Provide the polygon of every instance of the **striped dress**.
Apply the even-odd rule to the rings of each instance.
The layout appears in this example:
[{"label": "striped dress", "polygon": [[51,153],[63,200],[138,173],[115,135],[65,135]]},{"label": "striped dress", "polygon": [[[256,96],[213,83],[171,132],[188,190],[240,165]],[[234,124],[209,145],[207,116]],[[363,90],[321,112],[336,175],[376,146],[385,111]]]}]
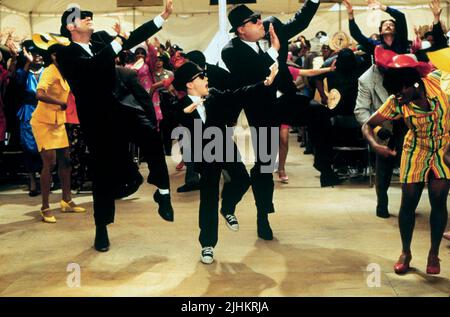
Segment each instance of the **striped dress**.
[{"label": "striped dress", "polygon": [[409,129],[405,137],[404,142],[400,170],[400,181],[403,183],[417,183],[426,182],[431,171],[437,179],[450,179],[450,170],[444,162],[444,151],[446,146],[450,139],[449,135],[450,125],[450,111],[449,98],[441,88],[440,83],[441,75],[441,71],[436,71],[422,79],[425,86],[427,98],[431,107],[430,111],[425,111],[421,109],[413,103],[401,106],[394,96],[390,96],[383,106],[377,111],[380,115],[389,120],[394,120],[403,117]]}]

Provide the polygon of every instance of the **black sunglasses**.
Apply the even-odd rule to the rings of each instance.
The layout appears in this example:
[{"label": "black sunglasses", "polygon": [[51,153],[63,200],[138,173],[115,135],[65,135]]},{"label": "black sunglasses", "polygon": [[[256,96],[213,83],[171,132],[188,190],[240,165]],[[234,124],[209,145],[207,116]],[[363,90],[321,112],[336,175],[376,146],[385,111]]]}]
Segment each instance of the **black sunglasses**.
[{"label": "black sunglasses", "polygon": [[258,20],[262,19],[261,18],[261,16],[259,15],[255,15],[257,16],[254,16],[249,19],[243,21],[242,25],[244,25],[249,22],[254,23],[252,24],[257,24]]},{"label": "black sunglasses", "polygon": [[89,18],[93,19],[93,13],[91,12],[81,11],[80,14],[80,19],[83,20],[89,17]]},{"label": "black sunglasses", "polygon": [[205,79],[206,75],[203,71],[202,73],[200,73],[196,75],[190,80],[191,82],[198,78],[202,79],[201,80]]}]

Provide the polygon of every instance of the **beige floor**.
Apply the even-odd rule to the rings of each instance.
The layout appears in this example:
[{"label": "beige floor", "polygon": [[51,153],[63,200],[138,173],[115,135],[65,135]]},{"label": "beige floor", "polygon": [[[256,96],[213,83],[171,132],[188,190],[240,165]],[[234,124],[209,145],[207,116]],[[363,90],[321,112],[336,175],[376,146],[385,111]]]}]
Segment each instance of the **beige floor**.
[{"label": "beige floor", "polygon": [[[117,203],[116,221],[109,229],[112,246],[110,252],[102,254],[92,250],[94,229],[90,196],[76,196],[75,200],[90,210],[86,215],[62,214],[57,210],[59,195],[55,193],[50,196],[58,222],[54,225],[41,223],[39,215],[40,199],[28,197],[25,189],[13,188],[0,192],[0,296],[450,296],[450,243],[444,241],[441,248],[442,270],[440,276],[428,276],[424,273],[429,242],[428,218],[430,210],[426,191],[419,205],[413,245],[413,271],[405,276],[394,275],[392,267],[400,252],[400,241],[397,225],[400,191],[398,184],[389,190],[391,212],[395,216],[385,220],[375,217],[375,191],[363,182],[348,182],[336,188],[320,188],[318,174],[311,166],[312,156],[304,156],[291,135],[291,147],[287,167],[291,183],[285,186],[276,181],[275,202],[277,212],[269,217],[276,239],[270,242],[257,239],[255,209],[251,190],[247,193],[237,212],[241,228],[237,233],[228,230],[221,219],[214,264],[208,266],[199,263],[198,224],[198,192],[172,195],[176,214],[174,223],[166,223],[157,215],[155,203],[151,199],[154,188],[146,184],[133,196]],[[69,288],[67,278],[74,275],[66,270],[70,263],[76,263],[81,267],[80,287]],[[173,190],[183,183],[183,172],[175,172],[173,160],[169,160]],[[371,264],[382,269],[378,275],[367,266]],[[369,287],[368,280],[376,283],[379,276],[380,287]],[[148,173],[142,164],[143,175]]]}]

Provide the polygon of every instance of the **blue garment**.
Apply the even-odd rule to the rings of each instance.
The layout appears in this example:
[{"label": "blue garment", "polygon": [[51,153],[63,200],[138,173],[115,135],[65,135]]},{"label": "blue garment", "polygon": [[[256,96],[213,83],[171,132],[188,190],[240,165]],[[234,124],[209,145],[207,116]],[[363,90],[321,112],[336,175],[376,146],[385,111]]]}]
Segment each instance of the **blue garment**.
[{"label": "blue garment", "polygon": [[18,83],[25,87],[24,96],[23,102],[21,108],[17,111],[17,116],[20,122],[20,134],[21,144],[24,150],[28,152],[34,153],[38,153],[38,149],[35,140],[30,123],[31,118],[33,113],[36,108],[38,102],[36,98],[36,94],[38,83],[42,75],[42,71],[39,75],[38,80],[33,73],[24,71],[23,69],[19,69],[16,74],[16,78]]}]

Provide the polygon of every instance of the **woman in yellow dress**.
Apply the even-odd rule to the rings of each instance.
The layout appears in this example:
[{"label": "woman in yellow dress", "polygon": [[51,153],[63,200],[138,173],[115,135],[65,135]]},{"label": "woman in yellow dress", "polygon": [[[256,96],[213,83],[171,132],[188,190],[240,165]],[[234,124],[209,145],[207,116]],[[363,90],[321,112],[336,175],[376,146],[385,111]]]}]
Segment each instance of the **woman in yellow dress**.
[{"label": "woman in yellow dress", "polygon": [[87,211],[83,208],[78,206],[72,201],[70,183],[71,167],[68,138],[65,126],[66,118],[65,111],[70,88],[67,82],[60,73],[56,60],[56,56],[62,45],[55,41],[48,46],[48,52],[52,60],[52,64],[44,70],[41,80],[38,85],[36,96],[39,102],[30,122],[43,163],[40,182],[41,182],[42,206],[40,212],[44,222],[51,223],[56,222],[49,205],[49,198],[51,182],[51,173],[55,166],[58,161],[58,171],[62,186],[62,199],[60,203],[62,212],[75,212],[79,213]]},{"label": "woman in yellow dress", "polygon": [[447,222],[447,198],[449,191],[450,168],[444,163],[445,149],[449,142],[450,118],[450,107],[448,98],[440,85],[440,71],[430,73],[431,67],[426,63],[418,62],[412,57],[408,55],[399,55],[381,48],[376,48],[375,55],[377,64],[386,69],[383,85],[391,95],[385,103],[368,121],[363,127],[363,132],[369,143],[377,153],[386,157],[396,155],[395,151],[377,143],[374,137],[373,128],[388,120],[403,119],[409,128],[404,141],[400,171],[400,180],[402,184],[402,197],[399,215],[399,225],[403,249],[400,257],[394,267],[395,273],[400,274],[405,273],[409,270],[412,257],[410,248],[415,222],[415,212],[426,182],[428,183],[428,190],[431,207],[430,221],[431,233],[431,246],[429,252],[426,273],[431,274],[440,274],[440,265],[438,255],[441,241]]}]

